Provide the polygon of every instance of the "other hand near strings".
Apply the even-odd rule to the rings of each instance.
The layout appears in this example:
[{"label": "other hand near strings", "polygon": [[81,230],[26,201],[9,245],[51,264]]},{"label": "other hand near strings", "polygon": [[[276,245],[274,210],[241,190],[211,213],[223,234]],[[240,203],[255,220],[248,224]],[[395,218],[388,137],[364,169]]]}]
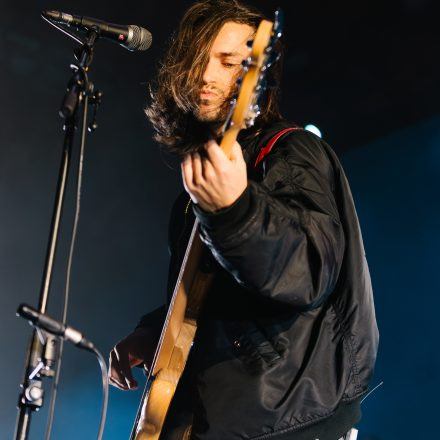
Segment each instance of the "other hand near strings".
[{"label": "other hand near strings", "polygon": [[199,153],[187,154],[181,164],[182,176],[185,189],[189,194],[193,202],[197,204],[205,211],[210,212],[214,212],[231,205],[237,200],[247,187],[247,175],[246,164],[243,156],[241,146],[236,141],[231,152],[231,156],[229,159],[218,144],[213,139],[204,145],[206,152],[206,157],[202,157]]}]

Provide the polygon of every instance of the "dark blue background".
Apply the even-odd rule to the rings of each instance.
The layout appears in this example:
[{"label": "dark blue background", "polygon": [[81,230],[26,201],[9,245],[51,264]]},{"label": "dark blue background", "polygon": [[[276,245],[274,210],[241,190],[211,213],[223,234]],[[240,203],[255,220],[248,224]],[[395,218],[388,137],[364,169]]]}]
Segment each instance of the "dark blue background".
[{"label": "dark blue background", "polygon": [[354,149],[342,157],[351,185],[361,223],[373,283],[377,315],[381,337],[375,378],[375,382],[384,381],[384,385],[364,401],[363,435],[371,433],[371,439],[394,439],[437,438],[436,418],[438,406],[436,402],[439,389],[440,354],[438,348],[438,317],[440,285],[438,274],[440,241],[439,227],[440,209],[440,117],[434,117],[424,122],[392,134],[371,144]]}]

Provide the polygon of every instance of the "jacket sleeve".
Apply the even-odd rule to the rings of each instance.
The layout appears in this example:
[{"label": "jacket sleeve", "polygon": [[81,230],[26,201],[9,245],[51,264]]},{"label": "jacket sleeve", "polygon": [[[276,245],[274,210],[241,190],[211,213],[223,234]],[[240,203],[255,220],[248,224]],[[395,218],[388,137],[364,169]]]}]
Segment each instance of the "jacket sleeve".
[{"label": "jacket sleeve", "polygon": [[231,206],[213,214],[205,213],[195,206],[195,211],[200,221],[202,238],[220,264],[243,286],[261,295],[298,307],[312,308],[321,304],[333,289],[337,280],[344,253],[344,235],[334,196],[333,170],[319,138],[306,132],[287,135],[279,141],[264,161],[264,175],[260,182],[249,180],[248,187],[237,201]]},{"label": "jacket sleeve", "polygon": [[139,321],[135,329],[136,330],[139,328],[147,328],[151,330],[154,335],[155,333],[159,337],[161,329],[164,323],[167,311],[166,305],[161,305],[152,311],[142,316]]}]

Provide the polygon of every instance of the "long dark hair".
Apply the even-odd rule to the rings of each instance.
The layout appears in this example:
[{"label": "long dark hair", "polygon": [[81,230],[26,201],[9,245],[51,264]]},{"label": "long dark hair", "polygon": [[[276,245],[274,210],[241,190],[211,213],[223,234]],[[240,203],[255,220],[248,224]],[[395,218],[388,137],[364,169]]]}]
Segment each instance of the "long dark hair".
[{"label": "long dark hair", "polygon": [[[218,32],[226,22],[234,22],[251,26],[256,30],[261,20],[265,18],[260,12],[235,0],[198,0],[185,13],[178,29],[172,38],[170,45],[159,67],[157,77],[150,89],[151,102],[144,111],[151,122],[155,131],[154,139],[161,143],[170,154],[181,156],[195,150],[212,135],[211,127],[197,120],[195,116],[202,84],[202,77],[208,61],[211,47]],[[266,92],[261,105],[261,113],[256,123],[261,126],[270,121],[282,119],[278,107],[278,96],[282,62],[278,61],[270,70],[268,77],[269,87]]]}]

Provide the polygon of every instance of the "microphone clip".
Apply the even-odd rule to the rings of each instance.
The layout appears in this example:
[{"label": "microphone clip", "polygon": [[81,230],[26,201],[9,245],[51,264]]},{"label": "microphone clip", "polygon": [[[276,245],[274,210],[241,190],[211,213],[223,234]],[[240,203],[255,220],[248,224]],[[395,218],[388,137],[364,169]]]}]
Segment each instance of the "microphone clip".
[{"label": "microphone clip", "polygon": [[88,79],[87,73],[89,69],[89,66],[93,59],[94,49],[94,45],[99,35],[97,31],[91,30],[88,34],[86,41],[82,45],[82,46],[74,50],[74,55],[78,63],[73,63],[69,66],[73,70],[73,74],[68,84],[66,93],[63,99],[61,107],[59,112],[60,116],[66,120],[73,117],[79,104],[82,100],[84,95],[89,96],[93,93],[94,85]]},{"label": "microphone clip", "polygon": [[55,366],[58,347],[58,342],[57,337],[37,327],[34,327],[38,338],[32,342],[28,354],[31,359],[24,373],[24,377],[22,383],[22,389],[19,396],[18,407],[25,406],[30,408],[34,411],[38,411],[43,405],[45,392],[43,386],[43,377],[52,378],[55,376]]},{"label": "microphone clip", "polygon": [[91,122],[88,125],[88,131],[91,132],[95,131],[98,127],[97,120],[96,116],[100,105],[102,100],[103,92],[97,89],[89,99],[89,101],[93,107],[93,113]]}]

